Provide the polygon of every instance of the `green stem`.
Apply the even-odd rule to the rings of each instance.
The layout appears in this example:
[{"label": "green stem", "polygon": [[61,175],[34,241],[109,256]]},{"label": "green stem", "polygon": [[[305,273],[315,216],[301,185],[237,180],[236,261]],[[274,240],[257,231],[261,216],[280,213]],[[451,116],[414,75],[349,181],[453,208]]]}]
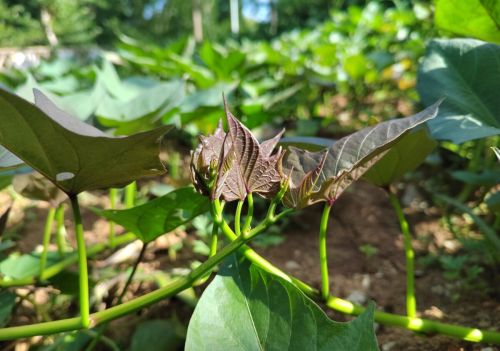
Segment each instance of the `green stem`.
[{"label": "green stem", "polygon": [[[123,289],[117,300],[117,305],[121,304],[124,297],[131,283],[139,265],[143,258],[147,248],[147,243],[143,243],[141,250],[134,264],[131,272],[128,277]],[[103,324],[96,333],[96,334],[92,341],[86,349],[86,351],[92,351],[103,336],[104,333],[109,325],[109,322]]]},{"label": "green stem", "polygon": [[[79,261],[77,251],[69,254],[62,260],[50,266],[45,269],[44,278],[49,279],[58,274],[69,266]],[[39,278],[35,276],[25,278],[16,280],[4,280],[0,279],[0,288],[16,287],[37,284]],[[87,253],[88,257],[95,255],[110,247],[107,244],[99,243],[93,245],[88,248]],[[136,236],[131,233],[121,235],[116,238],[116,245],[121,245],[136,240]]]},{"label": "green stem", "polygon": [[209,257],[211,257],[215,255],[217,251],[218,239],[218,225],[214,222],[213,224],[211,237],[210,248]]},{"label": "green stem", "polygon": [[[114,188],[109,188],[109,193],[110,209],[116,209],[118,192],[118,189]],[[112,248],[116,247],[115,246],[115,224],[114,222],[110,220],[109,223],[109,246]]]},{"label": "green stem", "polygon": [[64,223],[64,216],[65,208],[63,202],[57,207],[55,216],[56,220],[56,242],[59,255],[62,258],[65,254],[67,249],[66,238],[66,231]]},{"label": "green stem", "polygon": [[135,202],[135,197],[136,195],[137,185],[135,181],[126,186],[125,188],[124,203],[126,208],[130,208],[134,206]]},{"label": "green stem", "polygon": [[242,210],[243,202],[242,200],[239,200],[237,204],[237,206],[235,214],[235,221],[234,225],[236,234],[239,236],[241,235],[240,225],[241,221],[241,214]]},{"label": "green stem", "polygon": [[47,260],[48,251],[48,247],[50,243],[50,239],[56,210],[54,207],[50,207],[46,220],[44,229],[43,240],[43,250],[41,254],[40,261],[40,266],[39,275],[41,280],[45,279],[44,278],[44,273]]},{"label": "green stem", "polygon": [[245,233],[251,228],[251,225],[253,217],[254,202],[252,193],[247,194],[247,204],[248,208],[247,209],[247,213],[242,231]]},{"label": "green stem", "polygon": [[406,260],[406,308],[407,316],[411,318],[416,317],[416,300],[414,288],[414,253],[412,245],[412,236],[410,232],[409,225],[405,217],[398,199],[396,195],[391,190],[387,190],[389,195],[390,202],[396,212],[400,225],[403,236],[404,247]]},{"label": "green stem", "polygon": [[322,282],[321,289],[321,293],[322,297],[326,300],[330,295],[328,266],[327,249],[327,244],[326,239],[328,224],[329,216],[332,205],[331,203],[326,202],[323,211],[320,224],[319,237],[319,253],[321,274]]},{"label": "green stem", "polygon": [[84,328],[88,328],[90,324],[89,315],[89,295],[88,280],[87,259],[83,228],[77,195],[72,195],[70,197],[74,218],[75,232],[77,244],[79,280],[79,295],[80,313],[81,323]]},{"label": "green stem", "polygon": [[[376,310],[374,316],[375,321],[382,324],[392,326],[401,327],[405,329],[420,333],[439,334],[473,342],[479,342],[500,344],[500,333],[495,331],[485,331],[479,329],[439,322],[425,319],[408,317],[380,311]],[[345,300],[332,296],[330,296],[326,304],[328,308],[350,315],[360,315],[365,309],[365,307],[357,305]]]}]

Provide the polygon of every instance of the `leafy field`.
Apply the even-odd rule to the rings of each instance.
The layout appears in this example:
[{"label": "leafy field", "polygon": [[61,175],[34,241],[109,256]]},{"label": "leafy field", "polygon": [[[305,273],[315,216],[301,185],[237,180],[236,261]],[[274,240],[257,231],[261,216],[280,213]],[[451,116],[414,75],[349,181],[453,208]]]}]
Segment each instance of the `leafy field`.
[{"label": "leafy field", "polygon": [[376,2],[331,11],[331,19],[315,27],[286,32],[269,41],[247,39],[197,43],[189,36],[162,46],[122,34],[115,49],[54,54],[54,58],[33,67],[0,72],[0,326],[0,348],[40,350],[145,349],[179,350],[233,349],[348,350],[495,350],[499,344],[500,178],[500,30],[500,10],[495,2],[477,1],[473,11],[468,0],[438,0],[434,6],[421,3],[410,6],[385,7]]}]

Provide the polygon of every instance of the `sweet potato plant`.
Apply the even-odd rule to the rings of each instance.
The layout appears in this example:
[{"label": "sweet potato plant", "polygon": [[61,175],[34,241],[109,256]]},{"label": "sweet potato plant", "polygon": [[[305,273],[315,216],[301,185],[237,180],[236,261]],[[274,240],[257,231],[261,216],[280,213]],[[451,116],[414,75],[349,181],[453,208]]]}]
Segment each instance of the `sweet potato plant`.
[{"label": "sweet potato plant", "polygon": [[[110,235],[108,244],[86,246],[78,198],[82,192],[100,189],[123,187],[141,178],[165,173],[165,165],[160,158],[159,144],[172,127],[166,126],[124,137],[112,137],[62,111],[48,98],[35,89],[35,105],[5,90],[0,90],[0,144],[3,148],[0,160],[1,168],[30,167],[40,174],[39,198],[52,201],[54,209],[48,214],[54,219],[61,194],[68,197],[71,204],[77,247],[76,253],[61,251],[62,256],[48,265],[50,230],[46,230],[37,270],[17,277],[2,276],[0,280],[1,289],[27,285],[48,285],[52,277],[74,263],[78,264],[79,284],[78,289],[79,313],[74,317],[29,325],[0,328],[0,341],[86,329],[94,331],[89,350],[101,339],[109,322],[179,293],[208,280],[215,268],[220,267],[198,302],[188,327],[185,350],[277,349],[306,350],[378,350],[373,322],[401,327],[421,333],[437,333],[467,340],[500,343],[500,333],[441,323],[416,317],[413,274],[413,254],[409,232],[397,198],[390,190],[391,182],[405,172],[418,166],[436,144],[429,137],[425,123],[437,116],[441,100],[413,116],[391,120],[363,129],[320,148],[316,139],[281,140],[283,132],[261,143],[231,112],[225,102],[225,117],[213,134],[200,137],[200,144],[191,154],[190,170],[193,187],[182,187],[141,205],[122,210],[97,210],[101,216],[124,227],[130,233],[118,236]],[[347,187],[361,177],[386,189],[402,223],[407,261],[407,316],[377,311],[373,304],[363,307],[331,295],[326,253],[328,217],[336,201]],[[211,214],[213,221],[209,258],[187,274],[154,291],[124,302],[123,298],[149,242],[207,212]],[[268,228],[294,212],[317,203],[324,203],[318,238],[322,283],[319,290],[282,271],[248,246],[259,235],[265,236]],[[87,256],[135,239],[142,241],[143,248],[115,305],[99,311],[90,302],[87,266]],[[322,306],[359,317],[348,323],[333,322],[323,311]],[[269,205],[265,213],[254,213],[254,196],[263,197]],[[6,303],[1,308],[10,310],[12,304]]]}]

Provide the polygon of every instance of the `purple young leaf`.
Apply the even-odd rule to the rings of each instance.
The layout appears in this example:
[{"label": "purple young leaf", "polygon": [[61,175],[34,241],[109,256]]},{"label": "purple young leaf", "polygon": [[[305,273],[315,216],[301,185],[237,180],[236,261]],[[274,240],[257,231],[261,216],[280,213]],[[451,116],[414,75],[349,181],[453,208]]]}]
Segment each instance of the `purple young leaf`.
[{"label": "purple young leaf", "polygon": [[441,100],[419,113],[405,118],[390,120],[361,130],[345,137],[334,143],[327,151],[310,152],[295,148],[290,148],[283,162],[283,173],[290,176],[290,187],[284,198],[285,205],[291,207],[302,208],[321,201],[334,202],[352,182],[358,179],[374,164],[402,137],[413,128],[436,116]]},{"label": "purple young leaf", "polygon": [[283,154],[280,149],[274,154],[272,153],[284,131],[279,132],[275,137],[260,144],[249,130],[232,115],[225,101],[225,109],[229,130],[227,134],[222,130],[221,122],[213,135],[200,138],[200,144],[192,154],[191,167],[191,176],[196,189],[207,196],[210,192],[213,199],[221,198],[226,201],[243,200],[250,193],[255,193],[264,197],[271,197],[275,195],[283,178],[280,172],[280,164]]}]

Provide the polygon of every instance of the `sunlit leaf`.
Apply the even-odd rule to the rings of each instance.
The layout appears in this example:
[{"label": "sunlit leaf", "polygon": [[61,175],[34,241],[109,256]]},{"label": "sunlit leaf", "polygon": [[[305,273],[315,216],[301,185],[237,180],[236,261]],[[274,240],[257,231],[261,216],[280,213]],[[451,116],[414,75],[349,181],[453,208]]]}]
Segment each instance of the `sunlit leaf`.
[{"label": "sunlit leaf", "polygon": [[289,189],[285,195],[284,200],[285,205],[291,207],[302,208],[317,202],[325,201],[334,202],[350,184],[361,177],[371,167],[411,129],[435,117],[441,100],[419,113],[405,118],[390,120],[364,129],[349,135],[337,141],[329,148],[324,151],[310,152],[292,147],[286,154],[283,163],[283,173],[290,176]]},{"label": "sunlit leaf", "polygon": [[500,36],[499,19],[494,17],[498,16],[500,12],[495,12],[495,1],[498,10],[498,1],[494,0],[436,0],[435,19],[437,26],[443,29],[468,37],[472,37],[500,44]]},{"label": "sunlit leaf", "polygon": [[364,351],[378,350],[373,323],[373,306],[352,322],[340,323],[330,320],[317,305],[292,284],[270,274],[250,263],[233,255],[227,261],[216,277],[204,292],[196,307],[189,324],[185,349],[189,351],[202,350],[309,350]]},{"label": "sunlit leaf", "polygon": [[199,215],[208,212],[210,207],[207,198],[199,194],[191,187],[187,187],[178,189],[158,198],[139,206],[123,210],[112,210],[98,211],[98,214],[122,226],[135,235],[144,242],[149,242],[166,233],[171,231],[180,226],[187,223]]},{"label": "sunlit leaf", "polygon": [[427,52],[420,66],[417,87],[423,103],[429,105],[438,98],[446,96],[445,100],[440,108],[438,116],[428,124],[433,137],[440,140],[450,140],[457,143],[500,134],[500,100],[497,93],[500,89],[500,46],[471,39],[454,39],[450,40],[434,40],[429,44]]}]

